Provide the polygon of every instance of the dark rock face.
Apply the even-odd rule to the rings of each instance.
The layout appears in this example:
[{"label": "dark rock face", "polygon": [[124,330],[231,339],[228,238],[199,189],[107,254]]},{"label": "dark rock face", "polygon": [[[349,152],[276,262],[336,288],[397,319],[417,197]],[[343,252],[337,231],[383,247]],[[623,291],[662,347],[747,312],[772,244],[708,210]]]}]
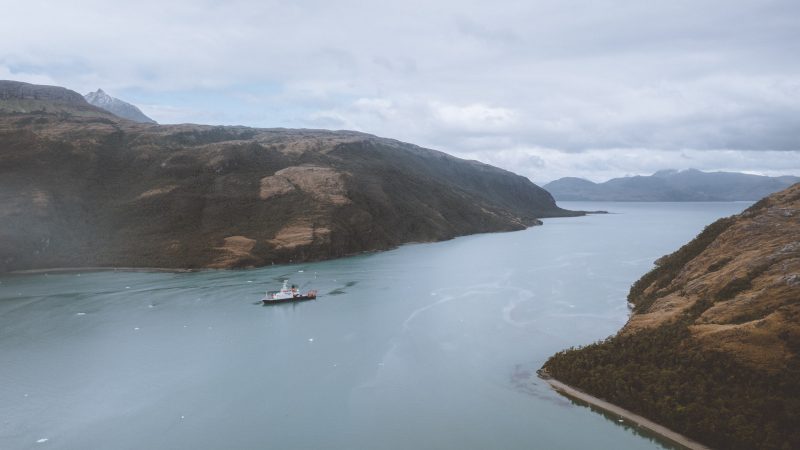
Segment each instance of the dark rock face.
[{"label": "dark rock face", "polygon": [[407,242],[434,241],[472,233],[519,230],[538,223],[538,218],[579,214],[558,208],[549,194],[525,178],[497,168],[404,143],[360,133],[343,131],[268,129],[190,125],[155,126],[105,118],[43,113],[27,114],[0,114],[0,271],[53,267],[111,266],[192,268],[257,266],[274,263],[331,258],[366,251],[388,249]]},{"label": "dark rock face", "polygon": [[95,106],[110,112],[119,117],[134,121],[134,122],[155,124],[156,122],[147,116],[137,107],[131,104],[116,98],[110,96],[101,89],[87,94],[84,97],[87,102]]},{"label": "dark rock face", "polygon": [[594,183],[585,179],[569,177],[559,179],[542,186],[558,200],[567,201],[727,201],[756,200],[785,188],[799,181],[800,178],[791,176],[771,177],[729,172],[704,172],[694,169],[682,170],[661,170],[650,176],[640,176],[612,179],[603,183]]}]

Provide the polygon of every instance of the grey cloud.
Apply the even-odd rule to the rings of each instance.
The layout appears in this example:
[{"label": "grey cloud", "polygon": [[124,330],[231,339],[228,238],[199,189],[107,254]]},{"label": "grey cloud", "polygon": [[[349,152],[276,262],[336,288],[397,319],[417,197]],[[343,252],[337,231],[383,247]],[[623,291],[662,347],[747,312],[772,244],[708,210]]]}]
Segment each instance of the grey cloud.
[{"label": "grey cloud", "polygon": [[[680,164],[682,151],[701,161],[704,169],[724,168],[734,160],[740,170],[771,172],[779,150],[785,159],[800,160],[800,3],[793,0],[671,0],[654,1],[614,0],[483,1],[323,2],[144,0],[137,3],[78,0],[67,5],[55,2],[44,9],[31,2],[14,3],[0,32],[0,77],[58,84],[83,92],[102,87],[133,102],[140,96],[144,111],[161,122],[244,120],[245,125],[351,128],[475,157],[514,170],[519,167],[540,178],[549,172],[583,171],[594,163],[599,173],[639,173],[659,164]],[[267,84],[276,86],[253,101],[247,91]],[[538,150],[535,159],[510,155]],[[769,156],[762,159],[749,156],[758,152]]]},{"label": "grey cloud", "polygon": [[467,36],[490,42],[496,42],[504,44],[518,43],[521,39],[516,33],[508,29],[499,27],[495,28],[490,28],[471,19],[463,16],[456,18],[455,23],[458,31]]}]

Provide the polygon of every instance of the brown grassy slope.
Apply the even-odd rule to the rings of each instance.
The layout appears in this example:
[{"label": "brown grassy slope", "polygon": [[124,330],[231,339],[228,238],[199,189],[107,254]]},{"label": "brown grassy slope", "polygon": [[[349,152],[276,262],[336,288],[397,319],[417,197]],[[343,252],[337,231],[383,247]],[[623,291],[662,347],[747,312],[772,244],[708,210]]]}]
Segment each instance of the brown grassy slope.
[{"label": "brown grassy slope", "polygon": [[555,378],[638,413],[713,447],[737,449],[779,449],[800,447],[800,349],[800,183],[763,199],[741,214],[720,220],[709,226],[695,239],[677,251],[658,260],[657,267],[634,284],[628,297],[635,309],[628,323],[618,334],[598,343],[557,353],[545,363],[544,369]]},{"label": "brown grassy slope", "polygon": [[[657,262],[658,267],[634,286],[629,299],[637,308],[622,332],[633,333],[645,327],[656,327],[670,321],[692,306],[698,305],[703,312],[689,325],[692,336],[704,346],[729,353],[742,362],[765,369],[780,369],[793,354],[789,342],[800,342],[800,215],[800,183],[768,197],[741,214],[721,221],[711,226],[711,231],[721,231],[706,245],[699,239]],[[680,254],[696,247],[700,252],[683,262]]]},{"label": "brown grassy slope", "polygon": [[507,171],[392,140],[349,131],[262,129],[192,125],[158,126],[77,114],[17,113],[0,114],[0,271],[52,267],[111,266],[150,267],[237,267],[329,258],[370,250],[386,249],[410,241],[435,241],[469,233],[518,230],[537,223],[537,218],[574,214],[557,207],[551,196],[528,180]]}]

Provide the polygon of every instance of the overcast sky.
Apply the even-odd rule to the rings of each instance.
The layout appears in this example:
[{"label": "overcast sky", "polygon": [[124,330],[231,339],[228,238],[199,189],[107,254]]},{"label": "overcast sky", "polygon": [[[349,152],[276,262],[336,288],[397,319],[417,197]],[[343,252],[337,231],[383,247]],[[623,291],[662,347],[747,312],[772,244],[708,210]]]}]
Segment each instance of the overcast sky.
[{"label": "overcast sky", "polygon": [[84,93],[102,88],[112,95],[133,103],[161,124],[185,122],[360,130],[479,160],[517,172],[540,184],[567,175],[599,180],[675,167],[800,175],[800,0],[548,1],[301,1],[87,1],[0,0],[0,78],[59,85]]}]

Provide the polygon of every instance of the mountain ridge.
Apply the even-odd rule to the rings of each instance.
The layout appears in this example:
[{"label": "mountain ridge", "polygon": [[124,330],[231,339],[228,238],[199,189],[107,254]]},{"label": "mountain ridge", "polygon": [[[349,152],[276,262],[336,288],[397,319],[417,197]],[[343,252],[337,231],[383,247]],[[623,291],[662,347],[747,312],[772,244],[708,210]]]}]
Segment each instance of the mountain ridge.
[{"label": "mountain ridge", "polygon": [[7,114],[22,114],[37,113],[64,114],[76,116],[105,118],[110,119],[117,118],[112,113],[91,105],[78,93],[59,86],[39,85],[10,80],[0,80],[0,113]]},{"label": "mountain ridge", "polygon": [[108,111],[117,116],[140,123],[156,124],[157,122],[145,115],[139,108],[134,105],[109,95],[101,89],[96,90],[98,91],[88,93],[84,95],[85,100],[90,104]]},{"label": "mountain ridge", "polygon": [[366,251],[385,250],[407,242],[436,241],[472,233],[519,230],[541,223],[538,218],[581,214],[558,208],[551,195],[520,175],[474,161],[467,161],[433,150],[353,131],[266,129],[231,126],[141,124],[118,118],[81,100],[93,115],[43,111],[0,113],[0,271],[64,267],[99,267],[232,268],[333,258]]},{"label": "mountain ridge", "polygon": [[705,172],[694,169],[677,170],[673,169],[662,169],[649,176],[640,176],[616,178],[600,183],[573,177],[566,177],[547,183],[542,187],[550,192],[556,200],[567,201],[754,201],[785,188],[799,181],[800,177],[790,176],[770,177],[733,172]]}]

